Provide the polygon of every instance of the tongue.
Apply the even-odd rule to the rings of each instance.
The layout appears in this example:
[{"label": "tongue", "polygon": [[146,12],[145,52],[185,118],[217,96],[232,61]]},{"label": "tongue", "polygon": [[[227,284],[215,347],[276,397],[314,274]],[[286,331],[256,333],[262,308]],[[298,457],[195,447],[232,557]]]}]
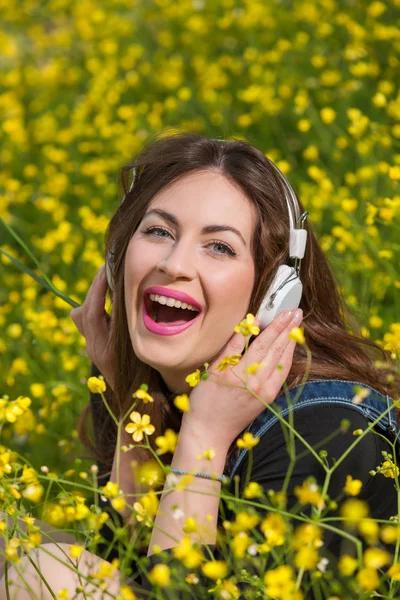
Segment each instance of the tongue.
[{"label": "tongue", "polygon": [[156,319],[155,317],[156,322],[162,325],[172,324],[179,325],[187,322],[191,320],[198,314],[193,311],[168,306],[159,304],[157,308]]}]

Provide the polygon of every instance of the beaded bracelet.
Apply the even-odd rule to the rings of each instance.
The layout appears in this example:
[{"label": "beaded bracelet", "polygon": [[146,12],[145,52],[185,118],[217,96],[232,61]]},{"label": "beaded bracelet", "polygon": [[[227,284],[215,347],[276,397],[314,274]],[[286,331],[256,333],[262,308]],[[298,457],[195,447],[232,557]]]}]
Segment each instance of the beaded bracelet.
[{"label": "beaded bracelet", "polygon": [[205,473],[195,472],[197,473],[190,473],[190,472],[179,469],[177,469],[171,468],[171,472],[178,474],[189,474],[204,478],[210,479],[213,480],[217,480],[221,482],[225,482],[229,481],[229,478],[224,475],[220,476],[216,476]]}]

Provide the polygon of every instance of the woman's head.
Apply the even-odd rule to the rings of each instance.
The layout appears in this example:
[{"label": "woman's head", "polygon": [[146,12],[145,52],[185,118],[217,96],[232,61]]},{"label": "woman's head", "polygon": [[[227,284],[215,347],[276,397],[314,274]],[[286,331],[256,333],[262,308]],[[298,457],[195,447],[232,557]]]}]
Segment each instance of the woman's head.
[{"label": "woman's head", "polygon": [[[147,383],[155,401],[134,409],[150,415],[156,430],[150,440],[153,445],[155,437],[162,434],[168,424],[179,428],[179,420],[164,392],[166,383],[172,392],[187,391],[186,376],[219,353],[233,334],[233,327],[249,312],[256,314],[279,266],[292,263],[288,253],[290,223],[284,187],[275,169],[262,152],[246,142],[237,140],[224,143],[193,133],[182,133],[156,138],[122,169],[121,181],[125,198],[110,222],[106,242],[106,257],[112,249],[114,260],[111,266],[114,283],[112,299],[113,322],[111,340],[116,384],[111,401],[116,414],[123,415],[132,403],[132,393],[143,383]],[[372,342],[348,330],[347,316],[335,280],[325,256],[306,220],[307,246],[300,273],[304,289],[301,303],[305,335],[313,357],[308,379],[338,378],[363,382],[389,394],[383,373],[376,370],[373,361],[360,346],[369,347],[389,361],[390,356]],[[202,307],[202,312],[192,327],[177,335],[163,336],[150,332],[143,322],[143,294],[150,286],[161,286],[186,293]],[[287,381],[290,387],[299,383],[304,374],[306,357],[304,348],[298,345],[295,350],[292,368]],[[208,232],[203,228],[215,225],[237,229]],[[134,167],[136,174],[132,190],[128,183]],[[149,454],[135,448],[139,461]],[[354,320],[350,327],[358,331]]]},{"label": "woman's head", "polygon": [[[134,353],[142,361],[150,365],[160,373],[168,387],[175,392],[187,392],[191,389],[185,381],[186,376],[212,359],[230,339],[235,325],[244,318],[249,305],[255,282],[255,268],[253,252],[253,238],[257,217],[255,207],[240,188],[215,168],[211,170],[195,171],[164,187],[152,198],[140,223],[129,242],[124,259],[124,293],[128,328]],[[202,308],[199,314],[180,308],[166,308],[151,302],[146,292],[146,303],[150,313],[158,309],[157,322],[177,322],[191,318],[192,325],[180,333],[172,335],[162,335],[148,329],[145,324],[143,306],[144,294],[151,286],[162,286],[167,289],[187,294]]]}]

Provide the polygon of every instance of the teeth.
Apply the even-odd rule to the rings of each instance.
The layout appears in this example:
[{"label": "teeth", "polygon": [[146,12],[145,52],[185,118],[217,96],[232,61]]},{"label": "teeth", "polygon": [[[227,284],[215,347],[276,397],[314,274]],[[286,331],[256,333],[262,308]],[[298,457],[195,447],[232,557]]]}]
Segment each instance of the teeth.
[{"label": "teeth", "polygon": [[156,294],[150,294],[150,299],[163,305],[165,305],[178,308],[187,309],[192,311],[199,312],[198,308],[192,305],[185,302],[182,302],[173,298],[168,297]]}]

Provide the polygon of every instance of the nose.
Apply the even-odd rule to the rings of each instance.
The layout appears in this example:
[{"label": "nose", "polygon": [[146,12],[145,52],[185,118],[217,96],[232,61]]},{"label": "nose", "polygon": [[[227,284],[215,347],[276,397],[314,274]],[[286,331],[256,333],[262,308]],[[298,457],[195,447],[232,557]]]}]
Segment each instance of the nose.
[{"label": "nose", "polygon": [[167,250],[166,256],[157,265],[157,270],[166,274],[171,280],[180,278],[193,279],[195,276],[196,272],[193,248],[190,248],[188,243],[184,244],[181,239],[169,250]]}]

